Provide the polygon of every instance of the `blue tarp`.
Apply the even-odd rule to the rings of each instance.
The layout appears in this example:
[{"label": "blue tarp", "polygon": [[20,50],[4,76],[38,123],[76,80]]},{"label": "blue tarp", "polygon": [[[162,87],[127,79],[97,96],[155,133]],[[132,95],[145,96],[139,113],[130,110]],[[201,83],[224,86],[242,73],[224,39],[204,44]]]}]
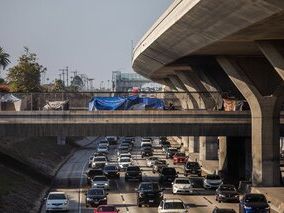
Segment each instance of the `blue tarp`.
[{"label": "blue tarp", "polygon": [[89,103],[89,111],[98,110],[118,110],[149,109],[164,109],[164,103],[161,99],[155,98],[151,98],[135,96],[131,96],[129,97],[93,97]]}]

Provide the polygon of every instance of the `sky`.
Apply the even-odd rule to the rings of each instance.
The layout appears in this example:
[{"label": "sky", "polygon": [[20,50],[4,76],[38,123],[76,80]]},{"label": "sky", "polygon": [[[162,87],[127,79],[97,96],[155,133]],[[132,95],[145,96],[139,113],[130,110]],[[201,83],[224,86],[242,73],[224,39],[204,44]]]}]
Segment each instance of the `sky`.
[{"label": "sky", "polygon": [[7,68],[11,67],[17,63],[17,59],[24,53],[24,46],[28,47],[30,51],[36,53],[39,59],[39,63],[48,68],[46,78],[52,80],[59,77],[59,69],[69,66],[69,72],[77,70],[80,73],[87,74],[89,78],[95,78],[95,87],[98,87],[99,82],[110,80],[112,71],[117,70],[124,72],[133,72],[131,65],[132,40],[135,46],[142,37],[166,9],[171,4],[172,0],[0,0],[0,45],[10,56],[11,63]]}]

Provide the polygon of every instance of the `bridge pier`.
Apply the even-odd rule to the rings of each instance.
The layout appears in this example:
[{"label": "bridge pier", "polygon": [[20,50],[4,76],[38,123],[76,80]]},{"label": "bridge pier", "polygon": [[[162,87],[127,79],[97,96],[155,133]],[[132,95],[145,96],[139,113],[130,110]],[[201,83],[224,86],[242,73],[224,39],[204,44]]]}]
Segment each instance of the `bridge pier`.
[{"label": "bridge pier", "polygon": [[[284,91],[284,58],[274,45],[268,42],[259,42],[260,49],[263,52],[267,59],[263,58],[255,58],[251,59],[247,58],[217,57],[217,60],[221,66],[249,103],[252,117],[252,182],[254,186],[276,186],[280,185],[280,148],[279,144],[280,134],[280,111],[284,97],[283,95]],[[255,73],[256,69],[258,73]]]},{"label": "bridge pier", "polygon": [[199,159],[200,161],[211,160],[218,160],[218,150],[217,137],[214,137],[202,136],[198,138],[200,139],[199,144],[200,142],[199,151]]}]

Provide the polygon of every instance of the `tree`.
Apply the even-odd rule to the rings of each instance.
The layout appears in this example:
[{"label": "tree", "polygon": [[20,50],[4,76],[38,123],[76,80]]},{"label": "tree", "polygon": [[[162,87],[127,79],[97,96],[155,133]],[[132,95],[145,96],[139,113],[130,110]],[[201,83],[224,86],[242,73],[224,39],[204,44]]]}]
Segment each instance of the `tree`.
[{"label": "tree", "polygon": [[2,66],[3,71],[5,69],[10,62],[9,57],[11,56],[7,53],[6,53],[2,47],[0,47],[0,69]]},{"label": "tree", "polygon": [[63,81],[58,79],[56,79],[54,83],[52,88],[52,92],[64,92],[65,91],[65,87]]},{"label": "tree", "polygon": [[35,53],[31,53],[28,48],[25,47],[25,53],[19,58],[18,63],[18,64],[8,70],[8,72],[7,79],[11,89],[14,92],[41,92],[40,78],[41,74],[41,73],[46,71],[46,68],[45,68],[37,62],[37,56]]},{"label": "tree", "polygon": [[76,75],[71,82],[71,84],[69,90],[73,92],[77,92],[81,90],[82,90],[83,86],[84,88],[84,83],[81,77],[77,75]]}]

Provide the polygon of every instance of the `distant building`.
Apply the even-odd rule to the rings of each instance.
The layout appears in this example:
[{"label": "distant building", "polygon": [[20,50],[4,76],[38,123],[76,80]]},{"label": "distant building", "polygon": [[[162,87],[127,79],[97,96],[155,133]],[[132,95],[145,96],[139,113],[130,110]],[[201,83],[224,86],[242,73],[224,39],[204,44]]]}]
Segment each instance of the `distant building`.
[{"label": "distant building", "polygon": [[126,92],[131,91],[133,87],[141,89],[144,84],[151,83],[152,81],[148,79],[147,79],[140,75],[136,73],[123,73],[119,71],[113,71],[112,74],[112,87],[113,91],[120,92]]}]

